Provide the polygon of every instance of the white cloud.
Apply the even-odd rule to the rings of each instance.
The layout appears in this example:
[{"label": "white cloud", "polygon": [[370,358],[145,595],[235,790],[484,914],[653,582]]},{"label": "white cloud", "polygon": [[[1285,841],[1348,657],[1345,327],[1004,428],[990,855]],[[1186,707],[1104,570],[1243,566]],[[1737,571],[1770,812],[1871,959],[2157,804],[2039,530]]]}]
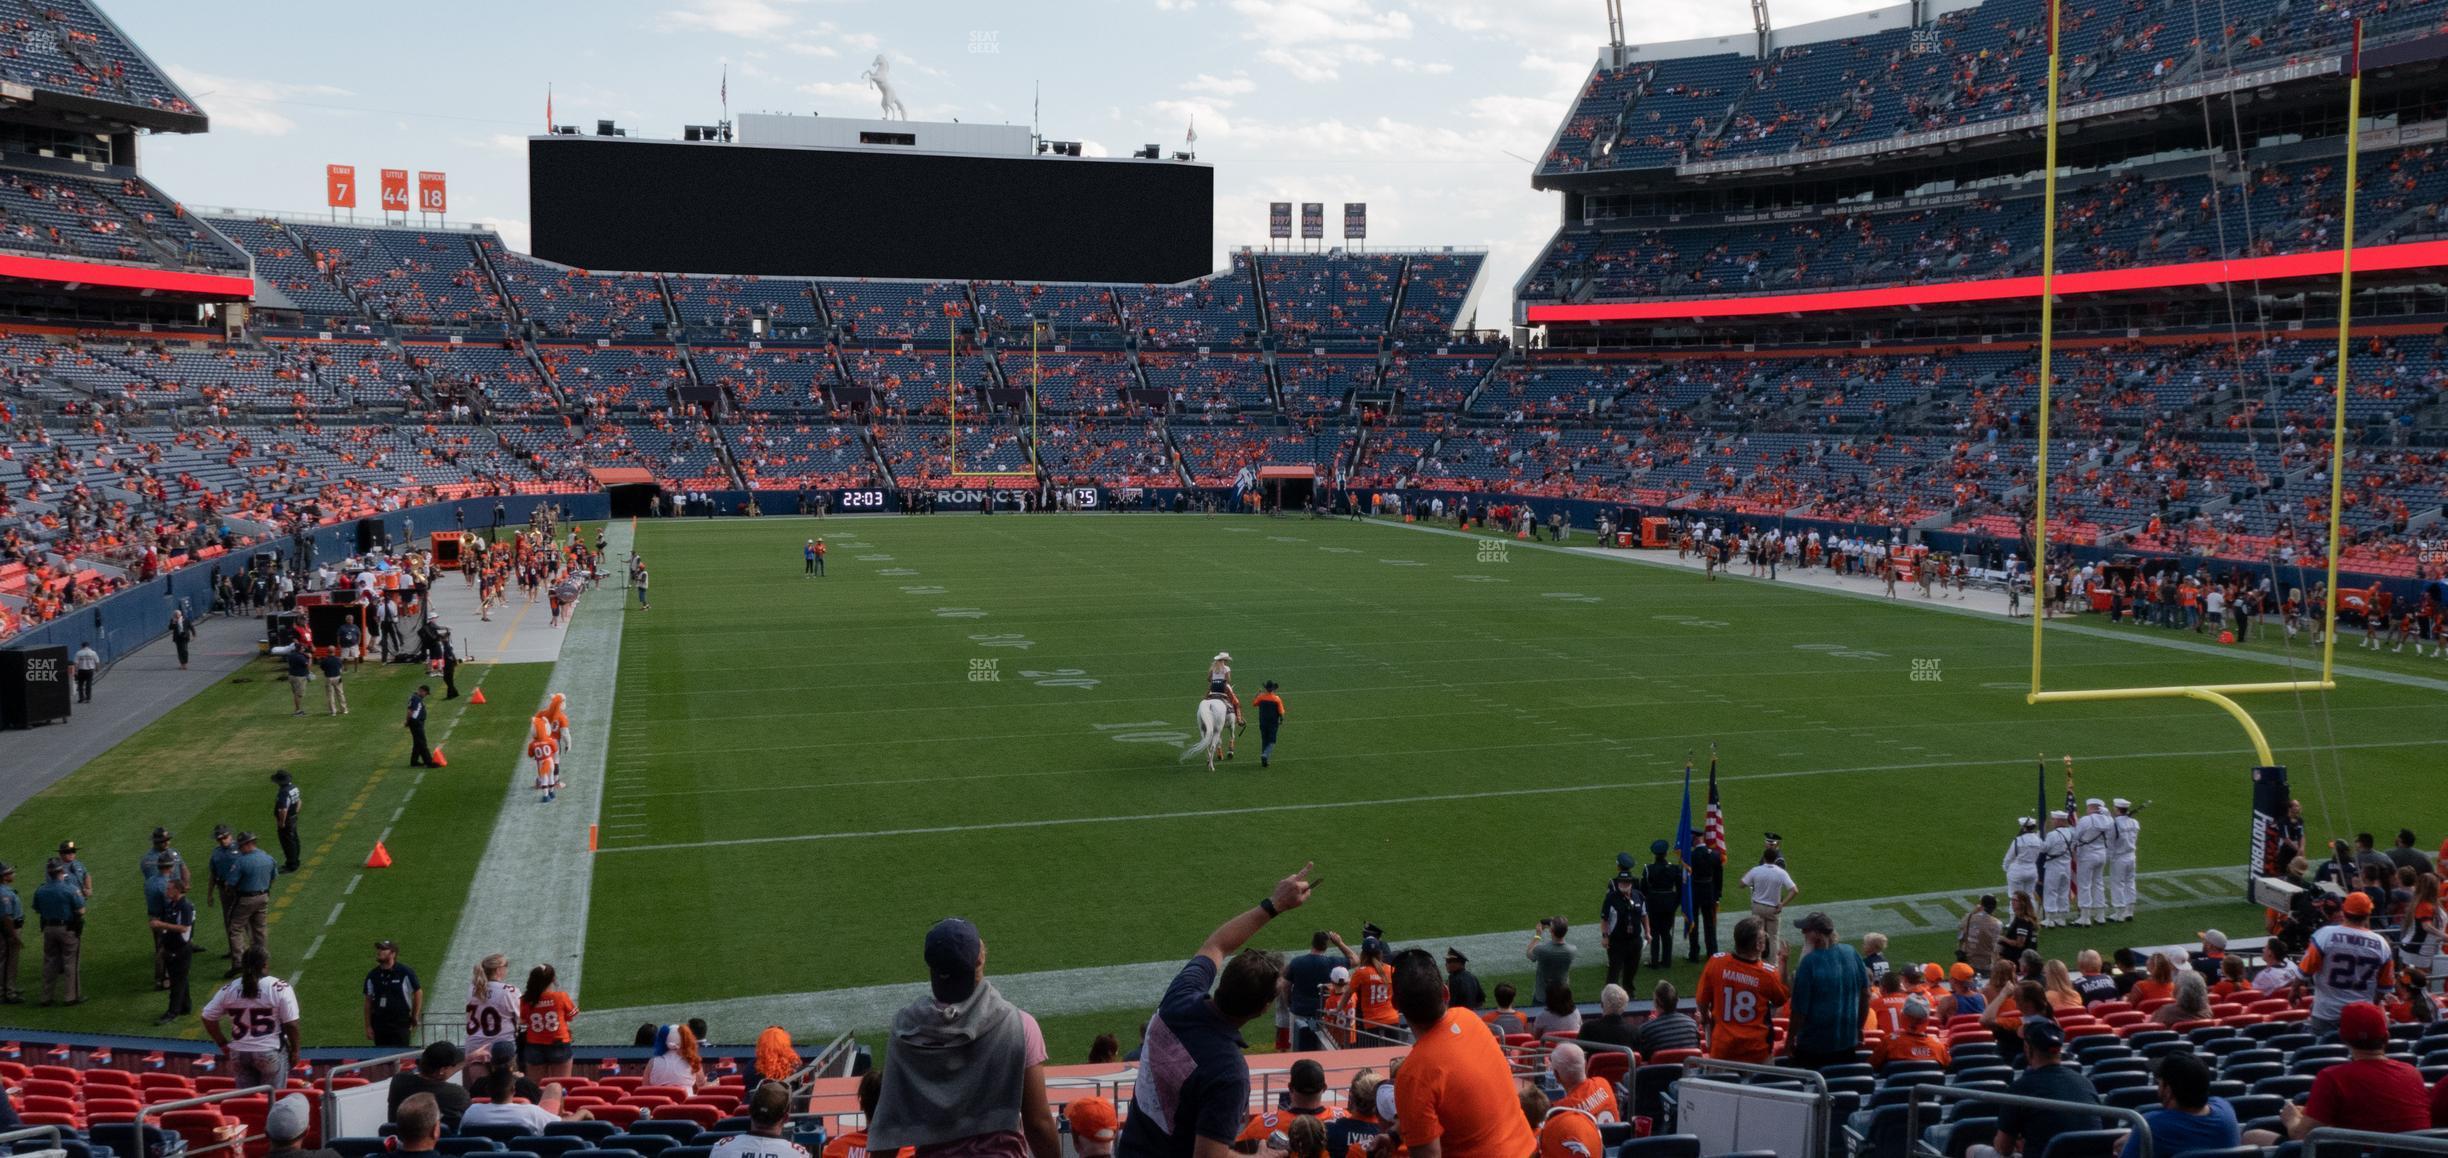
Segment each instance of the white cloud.
[{"label": "white cloud", "polygon": [[477,223],[498,233],[507,247],[516,252],[530,252],[531,240],[530,224],[524,220],[503,218],[491,216],[481,216],[476,219]]},{"label": "white cloud", "polygon": [[690,0],[685,6],[666,12],[667,19],[677,26],[748,38],[765,38],[792,26],[796,17],[783,9],[794,0]]},{"label": "white cloud", "polygon": [[1201,100],[1160,100],[1151,104],[1152,118],[1158,130],[1170,126],[1183,131],[1195,124],[1203,141],[1229,138],[1234,132],[1232,123],[1222,110],[1222,104]]},{"label": "white cloud", "polygon": [[1108,148],[1101,143],[1091,140],[1082,140],[1081,145],[1081,156],[1086,157],[1108,157],[1112,155]]},{"label": "white cloud", "polygon": [[304,97],[343,97],[352,95],[348,90],[326,85],[286,83],[225,76],[171,64],[166,70],[210,115],[214,129],[261,136],[285,136],[297,127],[295,120],[274,107]]},{"label": "white cloud", "polygon": [[1366,44],[1348,43],[1326,45],[1293,47],[1271,46],[1260,51],[1259,59],[1283,68],[1297,79],[1307,83],[1321,83],[1339,80],[1343,66],[1375,64],[1384,59],[1383,53]]},{"label": "white cloud", "polygon": [[528,148],[528,139],[524,136],[511,133],[494,133],[475,146],[484,150],[520,156],[524,156]]},{"label": "white cloud", "polygon": [[1375,41],[1409,39],[1413,32],[1411,17],[1403,11],[1378,11],[1369,0],[1231,0],[1231,7],[1249,23],[1248,39],[1301,41]]},{"label": "white cloud", "polygon": [[1449,63],[1441,61],[1422,62],[1403,57],[1395,57],[1387,61],[1389,65],[1399,71],[1424,75],[1435,76],[1447,75],[1453,72],[1453,66]]},{"label": "white cloud", "polygon": [[1235,72],[1231,77],[1218,77],[1203,73],[1179,86],[1185,91],[1206,93],[1222,97],[1246,94],[1256,91],[1256,83],[1243,72]]},{"label": "white cloud", "polygon": [[1156,8],[1161,11],[1185,11],[1193,9],[1197,6],[1196,0],[1156,0]]}]

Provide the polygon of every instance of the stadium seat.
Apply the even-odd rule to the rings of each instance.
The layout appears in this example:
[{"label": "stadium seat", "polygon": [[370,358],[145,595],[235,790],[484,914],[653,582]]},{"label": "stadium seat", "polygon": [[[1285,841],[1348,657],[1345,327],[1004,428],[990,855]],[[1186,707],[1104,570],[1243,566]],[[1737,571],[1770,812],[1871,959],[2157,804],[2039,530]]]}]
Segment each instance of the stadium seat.
[{"label": "stadium seat", "polygon": [[381,1137],[345,1137],[326,1141],[326,1148],[333,1150],[344,1158],[378,1158],[389,1151],[389,1141]]},{"label": "stadium seat", "polygon": [[[686,1144],[702,1132],[704,1126],[694,1121],[668,1117],[657,1117],[638,1120],[631,1124],[627,1132],[631,1134],[650,1134],[668,1136],[676,1144]],[[667,1106],[662,1109],[665,1113],[689,1107]]]},{"label": "stadium seat", "polygon": [[528,1136],[529,1132],[526,1127],[513,1124],[481,1124],[461,1126],[457,1133],[463,1136],[478,1138],[505,1144]]},{"label": "stadium seat", "polygon": [[[727,1115],[729,1111],[736,1108],[737,1103],[719,1108],[702,1104],[690,1103],[674,1103],[658,1108],[655,1118],[669,1122],[683,1122],[692,1124],[701,1129],[709,1127]],[[678,1136],[685,1143],[687,1136]]]},{"label": "stadium seat", "polygon": [[1662,1123],[1664,1116],[1662,1100],[1667,1087],[1681,1078],[1684,1068],[1678,1064],[1653,1063],[1641,1065],[1632,1071],[1633,1113]]},{"label": "stadium seat", "polygon": [[676,1141],[666,1135],[654,1134],[632,1134],[624,1133],[603,1140],[600,1148],[614,1150],[627,1150],[638,1153],[646,1158],[656,1158],[664,1151],[677,1145]]},{"label": "stadium seat", "polygon": [[591,1111],[596,1119],[623,1129],[640,1118],[648,1116],[645,1110],[639,1106],[622,1103],[616,1103],[596,1107]]},{"label": "stadium seat", "polygon": [[545,1137],[571,1137],[587,1140],[591,1145],[621,1133],[620,1127],[613,1122],[598,1120],[556,1122],[546,1125]]},{"label": "stadium seat", "polygon": [[674,1147],[664,1151],[661,1158],[712,1158],[713,1145],[687,1145]]},{"label": "stadium seat", "polygon": [[439,1138],[436,1148],[439,1152],[448,1155],[490,1154],[502,1150],[501,1145],[492,1137],[456,1135]]},{"label": "stadium seat", "polygon": [[1692,1135],[1671,1134],[1632,1139],[1626,1142],[1615,1151],[1616,1158],[1702,1158],[1702,1139]]},{"label": "stadium seat", "polygon": [[1971,1145],[1986,1144],[1993,1140],[1997,1131],[1997,1118],[1989,1116],[1953,1120],[1929,1127],[1925,1132],[1925,1143],[1935,1147],[1944,1158],[1963,1158]]},{"label": "stadium seat", "polygon": [[588,1139],[574,1136],[537,1136],[527,1135],[504,1140],[504,1145],[510,1150],[528,1152],[540,1158],[562,1158],[571,1151],[588,1148],[591,1144]]},{"label": "stadium seat", "polygon": [[646,1156],[636,1151],[621,1149],[583,1149],[571,1152],[564,1158],[646,1158]]},{"label": "stadium seat", "polygon": [[2037,1158],[2114,1158],[2126,1132],[2121,1130],[2100,1129],[2068,1132],[2056,1135]]}]

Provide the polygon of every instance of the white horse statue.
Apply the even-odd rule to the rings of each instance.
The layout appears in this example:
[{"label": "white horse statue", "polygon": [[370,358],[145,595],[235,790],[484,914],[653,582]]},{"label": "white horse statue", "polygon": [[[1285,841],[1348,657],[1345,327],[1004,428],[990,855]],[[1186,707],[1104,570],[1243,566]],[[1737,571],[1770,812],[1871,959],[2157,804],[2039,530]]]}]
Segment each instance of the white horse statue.
[{"label": "white horse statue", "polygon": [[862,79],[876,88],[880,93],[882,108],[882,119],[889,120],[893,119],[908,120],[908,113],[889,79],[889,61],[885,55],[878,54],[867,71],[862,73]]},{"label": "white horse statue", "polygon": [[1200,738],[1184,749],[1181,759],[1185,761],[1204,755],[1209,771],[1215,770],[1217,748],[1228,744],[1228,730],[1231,718],[1231,706],[1222,699],[1210,697],[1200,700],[1195,712],[1200,731]]}]

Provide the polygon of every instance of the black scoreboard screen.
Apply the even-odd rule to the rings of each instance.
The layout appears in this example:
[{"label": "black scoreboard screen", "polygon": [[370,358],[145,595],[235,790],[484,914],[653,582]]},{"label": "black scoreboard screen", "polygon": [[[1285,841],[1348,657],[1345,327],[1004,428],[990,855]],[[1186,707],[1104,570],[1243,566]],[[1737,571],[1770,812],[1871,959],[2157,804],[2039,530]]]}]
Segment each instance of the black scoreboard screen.
[{"label": "black scoreboard screen", "polygon": [[534,255],[589,270],[664,273],[1155,283],[1187,281],[1213,271],[1213,170],[1207,165],[1166,160],[983,156],[557,136],[530,139],[530,215]]}]

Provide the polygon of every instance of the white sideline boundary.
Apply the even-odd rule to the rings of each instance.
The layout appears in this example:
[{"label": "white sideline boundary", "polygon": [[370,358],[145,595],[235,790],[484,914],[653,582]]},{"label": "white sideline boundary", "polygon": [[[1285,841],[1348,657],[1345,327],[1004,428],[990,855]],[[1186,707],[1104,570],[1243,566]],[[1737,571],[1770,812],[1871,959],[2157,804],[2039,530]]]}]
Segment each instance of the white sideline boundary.
[{"label": "white sideline boundary", "polygon": [[[1780,579],[1768,580],[1721,569],[1720,576],[1726,582],[1760,583],[1987,620],[2006,619],[2010,622],[2028,622],[2028,614],[2008,618],[2003,594],[1984,591],[1969,593],[1976,599],[1951,603],[1921,599],[1914,593],[1890,599],[1881,592],[1849,586],[1820,569],[1805,571],[1785,567]],[[2317,678],[2317,659],[2301,660],[2169,637],[2165,630],[2141,628],[2128,632],[2082,623],[2072,616],[2052,618],[2048,630],[2288,668],[2299,679]],[[1704,570],[1697,560],[1683,560],[1644,550],[1573,546],[1513,539],[1504,533],[1477,534],[1448,527],[1371,518],[1364,523],[1453,538],[1500,541],[1508,550],[1517,547],[1564,555],[1607,560],[1669,570],[1697,572]],[[2332,668],[2337,674],[2448,693],[2448,680],[2338,663]],[[1918,590],[1899,583],[1899,591]]]},{"label": "white sideline boundary", "polygon": [[[608,1036],[598,1038],[583,1028],[578,1036],[594,1044],[627,1044],[624,1027],[704,1017],[717,1040],[749,1041],[767,1025],[781,1024],[801,1033],[875,1029],[889,1025],[894,1012],[926,992],[918,979],[905,983],[799,993],[592,1010],[581,1026],[595,1027]],[[990,976],[1000,991],[1015,1004],[1039,1017],[1126,1010],[1133,1019],[1152,1010],[1194,946],[1184,946],[1182,959]],[[1970,888],[1799,906],[1829,913],[1843,939],[1876,929],[1900,937],[1950,929],[1981,891],[2003,891],[2002,883]],[[2201,868],[2152,871],[2136,875],[2146,908],[2183,908],[2246,903],[2236,869]],[[1463,936],[1403,938],[1403,947],[1457,948],[1475,961],[1519,963],[1529,935],[1523,929]],[[1744,916],[1738,894],[1730,894],[1720,913],[1720,948],[1728,946],[1733,923]],[[915,943],[881,950],[902,953],[914,979],[923,973]],[[1311,927],[1294,920],[1260,936],[1264,944]],[[1584,944],[1578,972],[1589,973],[1603,956]],[[982,930],[990,942],[998,930]]]},{"label": "white sideline boundary", "polygon": [[[582,597],[572,613],[550,683],[536,709],[556,690],[566,695],[573,749],[562,761],[563,788],[553,804],[538,804],[523,743],[507,774],[504,802],[473,879],[440,971],[428,979],[432,991],[451,996],[483,957],[499,951],[511,958],[511,984],[520,984],[527,968],[537,963],[554,964],[561,987],[576,995],[580,987],[591,892],[592,863],[587,833],[598,821],[607,767],[627,590],[607,581]],[[632,528],[623,520],[606,524],[604,558],[618,568],[631,552]],[[438,1002],[443,1009],[458,1008],[458,998]]]}]

